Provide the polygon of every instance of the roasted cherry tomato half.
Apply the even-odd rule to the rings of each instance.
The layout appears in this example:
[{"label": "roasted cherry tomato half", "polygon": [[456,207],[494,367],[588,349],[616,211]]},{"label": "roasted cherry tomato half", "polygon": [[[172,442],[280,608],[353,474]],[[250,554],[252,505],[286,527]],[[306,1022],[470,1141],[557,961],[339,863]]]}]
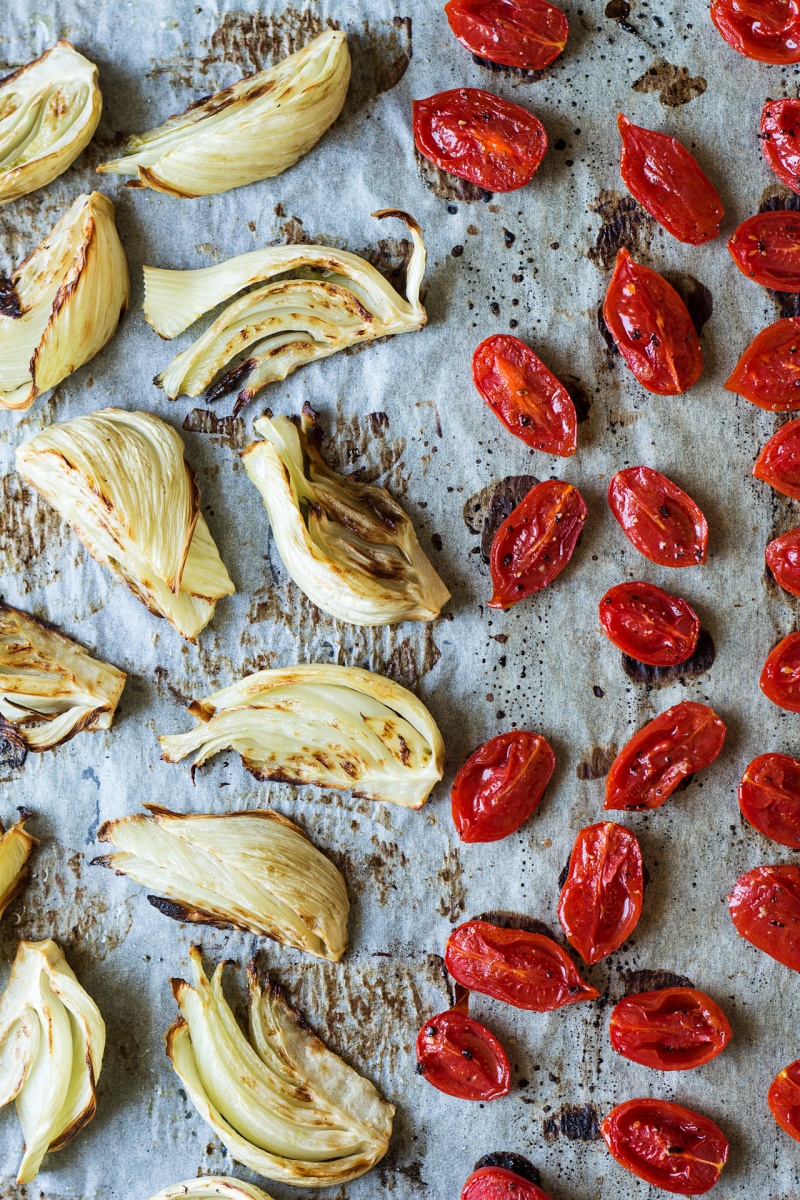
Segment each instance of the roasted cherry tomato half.
[{"label": "roasted cherry tomato half", "polygon": [[760,332],[744,353],[731,376],[724,385],[726,389],[741,396],[767,411],[792,411],[800,408],[800,318],[785,318],[771,325]]},{"label": "roasted cherry tomato half", "polygon": [[800,850],[800,760],[779,753],[768,753],[755,758],[745,770],[738,792],[740,809],[747,821],[763,835],[780,844]]},{"label": "roasted cherry tomato half", "polygon": [[800,99],[791,98],[778,100],[768,100],[762,111],[760,136],[762,152],[767,163],[780,180],[796,193],[800,194]]},{"label": "roasted cherry tomato half", "polygon": [[623,583],[612,588],[604,595],[599,605],[599,616],[604,631],[613,644],[625,654],[649,665],[667,667],[684,663],[695,652],[700,632],[700,622],[695,612],[685,600],[673,596],[654,585],[640,581]]},{"label": "roasted cherry tomato half", "polygon": [[765,445],[755,463],[752,473],[755,477],[767,483],[781,493],[796,499],[800,499],[800,419],[796,419],[781,426]]},{"label": "roasted cherry tomato half", "polygon": [[544,737],[527,731],[514,731],[493,738],[473,752],[456,775],[451,794],[453,820],[461,841],[469,843],[498,841],[517,831],[535,811],[541,800],[555,768],[555,755]]},{"label": "roasted cherry tomato half", "polygon": [[800,0],[711,0],[711,18],[722,36],[734,50],[751,59],[772,64],[788,64],[800,62]]},{"label": "roasted cherry tomato half", "polygon": [[684,1071],[703,1065],[721,1053],[732,1037],[730,1024],[719,1006],[703,992],[688,987],[674,987],[627,996],[616,1005],[610,1019],[610,1040],[615,1051],[638,1064],[660,1071]]},{"label": "roasted cherry tomato half", "polygon": [[558,916],[568,940],[588,965],[595,964],[619,948],[632,933],[641,915],[644,887],[643,867],[640,846],[634,834],[618,824],[607,822],[596,824],[580,831],[571,854],[567,878],[558,902]]},{"label": "roasted cherry tomato half", "polygon": [[539,1012],[551,1011],[566,1005],[598,998],[599,992],[584,981],[568,954],[549,937],[519,929],[498,926],[485,921],[477,920],[460,925],[448,938],[445,954],[445,964],[449,973],[457,982],[470,991],[482,993],[519,1008]]},{"label": "roasted cherry tomato half", "polygon": [[563,52],[567,42],[569,27],[565,14],[549,0],[448,0],[445,9],[450,26],[457,39],[472,53],[493,63],[531,70],[543,70]]},{"label": "roasted cherry tomato half", "polygon": [[702,373],[703,359],[698,336],[686,306],[674,288],[658,273],[632,259],[624,246],[618,253],[615,269],[603,306],[603,317],[616,345],[636,378],[650,392],[662,395],[680,395],[693,385]]},{"label": "roasted cherry tomato half", "polygon": [[519,339],[510,335],[495,335],[483,341],[473,355],[473,380],[481,396],[510,432],[535,449],[564,457],[572,456],[577,446],[577,414],[572,400],[566,389],[531,349]]},{"label": "roasted cherry tomato half", "polygon": [[729,252],[744,275],[764,287],[783,292],[800,293],[800,212],[789,210],[765,211],[749,218],[740,225],[728,242]]},{"label": "roasted cherry tomato half", "polygon": [[788,711],[800,712],[800,633],[792,633],[777,644],[768,657],[762,671],[759,683],[762,691],[774,704]]},{"label": "roasted cherry tomato half", "polygon": [[622,140],[620,171],[623,181],[633,196],[672,236],[684,243],[699,245],[717,237],[724,212],[719,195],[693,155],[676,138],[635,125],[623,114],[619,114],[617,123]]},{"label": "roasted cherry tomato half", "polygon": [[682,567],[705,563],[707,554],[708,526],[701,509],[684,491],[662,474],[646,465],[621,470],[612,478],[608,491],[608,500],[611,511],[632,544],[640,553],[655,563],[670,567]]},{"label": "roasted cherry tomato half", "polygon": [[481,89],[461,88],[440,93],[423,100],[413,102],[413,121],[417,150],[442,170],[468,180],[482,188],[494,192],[508,192],[522,187],[532,179],[547,148],[547,135],[541,122],[527,110]]},{"label": "roasted cherry tomato half", "polygon": [[488,1166],[477,1170],[465,1182],[461,1195],[461,1200],[551,1200],[547,1193],[533,1182],[508,1169],[495,1166]]},{"label": "roasted cherry tomato half", "polygon": [[800,1061],[796,1061],[780,1072],[771,1085],[767,1097],[769,1107],[778,1125],[795,1140],[800,1141]]},{"label": "roasted cherry tomato half", "polygon": [[718,1181],[728,1156],[729,1143],[719,1127],[709,1119],[674,1103],[653,1099],[635,1099],[620,1105],[611,1112],[601,1125],[601,1133],[611,1154],[620,1165],[649,1184],[664,1191],[687,1196],[701,1195],[713,1188]]},{"label": "roasted cherry tomato half", "polygon": [[492,544],[490,564],[494,592],[488,607],[506,609],[547,586],[563,571],[572,556],[587,516],[587,509],[581,494],[571,485],[559,480],[547,480],[535,486],[499,527]]},{"label": "roasted cherry tomato half", "polygon": [[457,1009],[452,1009],[427,1021],[418,1034],[416,1046],[418,1069],[425,1079],[441,1092],[460,1099],[475,1101],[488,1101],[506,1095],[510,1089],[510,1064],[503,1047],[494,1035],[482,1025]]},{"label": "roasted cherry tomato half", "polygon": [[775,539],[766,546],[765,557],[769,569],[780,586],[789,593],[800,596],[800,527],[789,531]]},{"label": "roasted cherry tomato half", "polygon": [[746,873],[739,878],[729,899],[730,912],[738,934],[769,956],[795,971],[800,971],[800,866],[789,865],[759,867]]}]

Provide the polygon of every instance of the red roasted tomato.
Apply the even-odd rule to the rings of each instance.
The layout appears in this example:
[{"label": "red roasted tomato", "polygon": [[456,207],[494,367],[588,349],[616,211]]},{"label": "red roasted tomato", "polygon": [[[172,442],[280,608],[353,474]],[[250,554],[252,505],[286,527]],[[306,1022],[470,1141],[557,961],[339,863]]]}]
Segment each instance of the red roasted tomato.
[{"label": "red roasted tomato", "polygon": [[613,1010],[610,1023],[610,1040],[615,1051],[638,1064],[661,1071],[679,1071],[692,1069],[708,1062],[720,1054],[733,1036],[730,1024],[719,1006],[703,992],[688,987],[674,987],[627,996]]},{"label": "red roasted tomato", "polygon": [[684,491],[662,474],[646,465],[621,470],[612,478],[608,491],[608,500],[611,511],[632,544],[645,557],[663,566],[682,567],[705,563],[707,555],[708,525],[700,508]]},{"label": "red roasted tomato", "polygon": [[619,948],[632,933],[641,915],[644,888],[643,867],[640,846],[634,834],[618,824],[607,822],[585,828],[579,833],[571,854],[568,873],[558,904],[558,916],[568,940],[588,965],[595,964]]},{"label": "red roasted tomato", "polygon": [[485,921],[478,920],[465,923],[452,932],[446,945],[445,964],[449,973],[457,982],[470,991],[482,993],[519,1008],[539,1012],[551,1011],[566,1005],[598,998],[599,992],[584,981],[568,954],[550,938],[520,929],[501,927]]},{"label": "red roasted tomato", "polygon": [[796,971],[800,971],[800,867],[793,865],[759,867],[746,873],[739,878],[729,899],[730,912],[738,934],[772,958]]},{"label": "red roasted tomato", "polygon": [[610,589],[600,601],[599,614],[604,632],[618,649],[641,662],[655,666],[674,666],[685,662],[695,652],[700,632],[700,622],[695,612],[685,600],[671,595],[654,585],[639,581],[622,583]]},{"label": "red roasted tomato", "polygon": [[771,572],[780,586],[789,593],[800,596],[800,526],[776,538],[766,547],[765,558]]},{"label": "red roasted tomato", "polygon": [[415,141],[418,151],[442,170],[466,179],[490,192],[507,192],[520,188],[529,182],[537,170],[548,144],[546,132],[539,119],[523,108],[481,89],[459,88],[437,94],[424,100],[413,102],[413,120]]},{"label": "red roasted tomato", "polygon": [[506,609],[547,586],[563,571],[572,556],[587,516],[587,509],[581,494],[571,485],[559,480],[547,480],[535,486],[499,527],[492,544],[490,564],[494,592],[488,607]]},{"label": "red roasted tomato", "polygon": [[565,14],[549,0],[448,0],[445,9],[450,26],[457,39],[472,53],[491,62],[529,70],[543,70],[563,52],[567,42],[569,27]]},{"label": "red roasted tomato", "polygon": [[577,416],[573,402],[567,390],[528,346],[512,335],[495,335],[483,341],[473,355],[473,380],[481,396],[510,432],[535,449],[564,457],[574,454],[577,446]]},{"label": "red roasted tomato", "polygon": [[502,1045],[489,1030],[459,1010],[454,1008],[427,1021],[418,1034],[416,1046],[419,1073],[438,1090],[456,1098],[474,1101],[488,1101],[506,1095],[510,1089],[510,1064]]},{"label": "red roasted tomato", "polygon": [[469,843],[498,841],[515,832],[525,823],[538,807],[555,768],[555,756],[545,737],[526,731],[514,731],[493,738],[473,752],[456,775],[451,794],[453,820],[461,841]]},{"label": "red roasted tomato", "polygon": [[636,200],[674,237],[684,243],[699,245],[717,237],[724,212],[719,195],[695,158],[676,138],[635,125],[623,114],[619,114],[617,123],[622,139],[620,170],[623,181]]},{"label": "red roasted tomato", "polygon": [[703,358],[697,333],[686,306],[674,288],[658,273],[632,259],[627,249],[623,247],[618,254],[614,273],[603,305],[603,317],[614,341],[634,375],[649,392],[662,395],[680,394],[691,388],[703,371]]},{"label": "red roasted tomato", "polygon": [[607,777],[605,808],[632,811],[656,808],[662,805],[683,779],[710,765],[718,757],[724,742],[727,727],[709,706],[686,700],[670,708],[643,727],[625,746],[614,761]]},{"label": "red roasted tomato", "polygon": [[461,1200],[552,1200],[538,1185],[508,1169],[496,1166],[488,1166],[475,1171],[465,1182],[461,1195]]},{"label": "red roasted tomato", "polygon": [[740,359],[733,373],[724,385],[726,389],[739,395],[767,411],[792,411],[800,408],[800,318],[785,318],[767,327],[758,334]]},{"label": "red roasted tomato", "polygon": [[701,1195],[713,1188],[718,1181],[728,1156],[729,1143],[717,1125],[709,1119],[674,1103],[653,1099],[637,1099],[621,1104],[611,1112],[601,1125],[601,1132],[611,1154],[620,1165],[649,1184],[664,1191],[687,1196]]},{"label": "red roasted tomato", "polygon": [[796,849],[800,849],[800,760],[779,753],[768,753],[755,758],[745,770],[738,792],[740,809],[749,823],[760,832],[777,843]]},{"label": "red roasted tomato", "polygon": [[800,293],[800,213],[789,210],[765,211],[749,218],[740,225],[728,242],[729,252],[743,274],[764,287],[783,292]]},{"label": "red roasted tomato", "polygon": [[770,1110],[779,1126],[794,1139],[800,1141],[800,1061],[796,1061],[783,1069],[771,1085],[767,1097]]},{"label": "red roasted tomato", "polygon": [[748,58],[772,64],[788,64],[800,62],[800,0],[711,0],[711,17],[718,30],[731,47]]},{"label": "red roasted tomato", "polygon": [[778,491],[795,499],[800,499],[800,418],[782,425],[765,445],[755,463],[752,474],[757,478],[769,484]]},{"label": "red roasted tomato", "polygon": [[800,195],[800,117],[800,99],[790,98],[778,100],[768,100],[762,109],[761,128],[761,148],[766,162],[781,181]]},{"label": "red roasted tomato", "polygon": [[762,691],[774,704],[788,711],[800,712],[800,633],[792,633],[777,644],[768,657],[762,671],[759,683]]}]

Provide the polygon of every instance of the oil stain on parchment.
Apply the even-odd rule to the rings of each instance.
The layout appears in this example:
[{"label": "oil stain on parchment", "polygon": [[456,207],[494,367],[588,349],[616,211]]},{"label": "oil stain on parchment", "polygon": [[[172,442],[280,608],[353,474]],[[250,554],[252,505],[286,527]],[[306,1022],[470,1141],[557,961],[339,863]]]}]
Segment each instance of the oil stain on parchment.
[{"label": "oil stain on parchment", "polygon": [[24,593],[39,588],[58,578],[58,571],[54,565],[55,551],[68,534],[68,527],[51,507],[23,483],[19,475],[13,472],[0,478],[0,571],[16,576]]},{"label": "oil stain on parchment", "polygon": [[616,743],[612,743],[606,746],[595,745],[591,750],[576,766],[576,776],[579,780],[586,781],[596,780],[605,777],[608,773],[618,753],[618,747]]},{"label": "oil stain on parchment", "polygon": [[624,246],[634,258],[647,253],[654,236],[659,230],[658,224],[629,194],[604,188],[595,200],[589,203],[589,210],[601,218],[601,226],[597,233],[594,246],[587,251],[586,255],[595,266],[606,272],[613,270],[618,252]]},{"label": "oil stain on parchment", "polygon": [[463,878],[463,872],[457,849],[451,849],[445,853],[442,866],[437,876],[437,882],[441,890],[437,907],[438,912],[455,924],[463,914],[466,908],[466,890]]},{"label": "oil stain on parchment", "polygon": [[716,651],[713,639],[709,631],[701,627],[697,646],[692,656],[683,663],[673,667],[658,667],[643,663],[625,654],[621,655],[623,671],[632,682],[646,686],[650,690],[657,690],[678,682],[684,683],[707,673],[715,663]]},{"label": "oil stain on parchment", "polygon": [[415,158],[421,179],[426,187],[441,199],[453,202],[490,202],[494,194],[469,181],[442,171],[432,163],[415,148]]},{"label": "oil stain on parchment", "polygon": [[699,337],[702,333],[704,328],[713,315],[714,305],[713,295],[708,287],[694,276],[686,272],[664,272],[664,277],[678,293],[686,306]]},{"label": "oil stain on parchment", "polygon": [[645,72],[631,86],[634,91],[640,93],[657,93],[661,104],[665,106],[675,108],[686,104],[707,91],[707,81],[701,76],[690,76],[688,68],[675,66],[659,56]]},{"label": "oil stain on parchment", "polygon": [[625,995],[632,995],[671,988],[694,988],[693,982],[686,977],[666,970],[640,969],[636,970],[623,970],[622,975]]},{"label": "oil stain on parchment", "polygon": [[470,533],[481,536],[481,553],[485,562],[489,561],[491,546],[497,531],[502,523],[521,502],[531,489],[541,481],[537,477],[532,475],[519,475],[493,481],[468,499],[463,506],[462,515],[465,524]]},{"label": "oil stain on parchment", "polygon": [[234,451],[242,451],[251,440],[248,434],[245,420],[240,417],[227,416],[221,417],[210,410],[195,408],[184,419],[182,427],[185,431],[209,435],[214,444],[227,447]]}]

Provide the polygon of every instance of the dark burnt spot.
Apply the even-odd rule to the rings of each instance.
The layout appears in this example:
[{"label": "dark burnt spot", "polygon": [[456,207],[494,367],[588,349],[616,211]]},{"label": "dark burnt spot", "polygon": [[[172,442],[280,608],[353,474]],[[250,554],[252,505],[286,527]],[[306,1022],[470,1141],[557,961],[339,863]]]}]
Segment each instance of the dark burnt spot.
[{"label": "dark burnt spot", "polygon": [[599,1116],[594,1106],[588,1103],[583,1105],[563,1105],[560,1114],[560,1133],[570,1141],[580,1141],[587,1142],[596,1141],[601,1138]]},{"label": "dark burnt spot", "polygon": [[631,8],[628,0],[608,0],[605,9],[605,16],[610,19],[619,20],[626,20],[630,16]]},{"label": "dark burnt spot", "polygon": [[546,69],[536,70],[516,67],[493,62],[476,54],[472,54],[473,61],[479,66],[509,80],[529,84],[535,83],[545,77],[547,73]]},{"label": "dark burnt spot", "polygon": [[513,1152],[493,1152],[484,1156],[475,1163],[473,1171],[477,1171],[488,1167],[497,1167],[511,1172],[533,1184],[537,1187],[541,1187],[541,1175],[538,1169],[526,1158]]},{"label": "dark burnt spot", "polygon": [[512,476],[493,482],[471,496],[463,506],[462,514],[464,522],[469,532],[475,535],[482,534],[494,502],[497,497],[507,497],[507,502],[511,502],[510,512],[520,502],[531,488],[540,482],[537,477],[530,475]]},{"label": "dark burnt spot", "polygon": [[709,288],[692,275],[685,272],[664,272],[664,276],[678,293],[686,306],[699,337],[702,333],[704,328],[713,315],[714,305],[713,296]]},{"label": "dark burnt spot", "polygon": [[643,685],[651,689],[659,689],[677,682],[682,682],[701,676],[710,670],[715,660],[716,652],[713,638],[708,630],[701,628],[697,647],[693,655],[682,664],[671,667],[654,667],[626,655],[622,655],[622,666],[625,673],[632,682]]},{"label": "dark burnt spot", "polygon": [[[250,372],[256,365],[255,359],[247,358],[226,372],[211,386],[206,390],[205,397],[208,403],[214,403],[234,389]],[[237,402],[236,409],[240,407]]]},{"label": "dark burnt spot", "polygon": [[468,181],[440,170],[415,148],[415,158],[422,181],[428,189],[441,199],[469,203],[490,201],[493,194]]},{"label": "dark burnt spot", "polygon": [[[761,213],[786,210],[800,211],[800,196],[782,185],[773,184],[764,191],[758,211]],[[794,318],[800,316],[800,294],[772,291],[768,289],[781,318]]]},{"label": "dark burnt spot", "polygon": [[660,104],[674,108],[686,104],[707,91],[707,82],[702,76],[690,76],[688,69],[671,64],[661,57],[657,57],[646,71],[631,85],[633,90],[639,93],[658,93]]},{"label": "dark burnt spot", "polygon": [[11,729],[0,731],[0,782],[7,783],[11,782],[13,775],[24,767],[28,752],[23,742]]},{"label": "dark burnt spot", "polygon": [[558,1117],[550,1116],[543,1120],[542,1127],[542,1133],[544,1140],[550,1142],[558,1140],[559,1134],[559,1128]]},{"label": "dark burnt spot", "polygon": [[563,889],[568,879],[571,859],[571,855],[567,859],[558,877],[558,881],[557,881],[559,890]]},{"label": "dark burnt spot", "polygon": [[7,276],[0,275],[0,316],[15,318],[20,318],[23,313],[19,298],[13,283]]},{"label": "dark burnt spot", "polygon": [[694,778],[694,772],[692,774],[685,776],[675,788],[673,794],[675,794],[687,790],[691,785]]},{"label": "dark burnt spot", "polygon": [[622,972],[625,989],[625,995],[630,995],[670,988],[681,987],[693,988],[694,984],[691,980],[684,976],[664,970],[652,969],[643,969],[639,970],[626,970]]},{"label": "dark burnt spot", "polygon": [[601,226],[597,233],[594,246],[587,251],[587,256],[600,270],[608,272],[613,270],[618,252],[623,247],[627,248],[634,258],[648,251],[653,237],[659,228],[654,219],[635,200],[629,193],[612,190],[604,190],[589,205],[589,210],[601,218]]},{"label": "dark burnt spot", "polygon": [[546,923],[522,913],[506,910],[493,910],[480,914],[471,919],[478,921],[483,921],[503,928],[516,929],[557,940],[552,929]]},{"label": "dark burnt spot", "polygon": [[585,386],[575,375],[567,374],[560,377],[563,384],[569,394],[575,408],[578,424],[583,423],[589,419],[591,407],[591,399]]},{"label": "dark burnt spot", "polygon": [[602,302],[597,309],[597,326],[601,336],[611,356],[619,355],[620,353],[612,334],[605,321]]},{"label": "dark burnt spot", "polygon": [[606,776],[618,752],[618,747],[616,743],[612,743],[607,746],[601,746],[597,745],[592,748],[588,755],[583,758],[576,767],[576,777],[580,780],[596,780]]}]

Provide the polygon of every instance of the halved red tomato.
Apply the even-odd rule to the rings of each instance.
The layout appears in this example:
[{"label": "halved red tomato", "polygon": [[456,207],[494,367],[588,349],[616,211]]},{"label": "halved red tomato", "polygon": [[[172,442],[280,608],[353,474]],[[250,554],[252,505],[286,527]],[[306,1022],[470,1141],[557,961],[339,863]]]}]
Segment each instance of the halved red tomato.
[{"label": "halved red tomato", "polygon": [[468,843],[498,841],[517,831],[538,807],[555,768],[555,755],[544,737],[527,731],[514,731],[493,738],[475,751],[458,771],[453,785],[451,799],[454,824],[461,840]]},{"label": "halved red tomato", "polygon": [[457,39],[472,53],[493,63],[531,70],[542,70],[562,54],[567,42],[569,27],[565,14],[549,0],[448,0],[445,9],[450,26]]},{"label": "halved red tomato", "polygon": [[765,836],[780,844],[800,850],[800,760],[779,753],[768,753],[755,758],[745,770],[738,792],[740,809],[749,823]]},{"label": "halved red tomato", "polygon": [[634,930],[641,914],[644,889],[643,863],[638,839],[629,830],[611,821],[593,825],[580,831],[571,854],[567,878],[560,895],[558,906],[558,916],[567,938],[583,959],[590,965],[597,963],[619,948]]},{"label": "halved red tomato", "polygon": [[531,181],[549,144],[542,122],[527,110],[484,90],[472,88],[461,88],[446,91],[413,103],[413,126],[417,149],[440,169],[470,181],[491,192],[506,192],[518,189]]},{"label": "halved red tomato", "polygon": [[686,700],[670,708],[643,727],[626,745],[613,762],[607,778],[605,808],[635,811],[656,808],[662,805],[684,778],[710,765],[718,757],[724,742],[727,727],[709,706]]},{"label": "halved red tomato", "polygon": [[619,471],[612,479],[608,491],[608,503],[615,518],[634,547],[651,561],[667,567],[682,567],[705,563],[707,555],[708,524],[700,508],[685,492],[669,479],[650,467],[638,466]]},{"label": "halved red tomato", "polygon": [[780,586],[789,593],[800,596],[800,527],[789,531],[775,539],[766,547],[765,558],[771,572]]},{"label": "halved red tomato", "polygon": [[780,1072],[771,1085],[768,1094],[768,1105],[778,1125],[795,1140],[800,1141],[800,1060],[794,1062]]},{"label": "halved red tomato", "polygon": [[600,621],[604,631],[614,645],[624,653],[646,664],[656,666],[674,666],[685,662],[695,651],[700,633],[700,622],[695,612],[685,600],[671,595],[654,585],[642,581],[622,583],[611,588],[600,601],[599,608]]},{"label": "halved red tomato", "polygon": [[800,0],[711,0],[711,18],[722,36],[734,50],[753,60],[774,64],[788,64],[800,62]]},{"label": "halved red tomato", "polygon": [[760,136],[762,152],[767,163],[780,180],[800,195],[800,100],[796,98],[767,101],[762,111]]},{"label": "halved red tomato", "polygon": [[800,318],[785,318],[767,327],[759,333],[741,357],[734,371],[724,386],[729,391],[738,394],[767,411],[792,411],[800,408]]},{"label": "halved red tomato", "polygon": [[781,640],[772,650],[765,663],[759,682],[762,692],[777,706],[792,712],[800,712],[800,633],[793,633]]},{"label": "halved red tomato", "polygon": [[769,484],[778,491],[795,499],[800,499],[800,419],[796,419],[781,426],[765,445],[755,463],[752,472],[753,476]]},{"label": "halved red tomato", "polygon": [[743,274],[764,287],[783,292],[800,293],[800,213],[792,210],[764,211],[747,219],[736,230],[728,242],[729,253]]},{"label": "halved red tomato", "polygon": [[730,912],[738,934],[769,956],[795,971],[800,971],[800,866],[789,865],[759,867],[746,873],[739,878],[729,899]]},{"label": "halved red tomato", "polygon": [[416,1050],[419,1073],[438,1090],[456,1098],[474,1101],[488,1101],[506,1095],[510,1089],[510,1064],[502,1045],[488,1029],[455,1007],[427,1021],[417,1036]]},{"label": "halved red tomato", "polygon": [[636,378],[650,392],[662,395],[682,394],[695,383],[702,373],[703,358],[697,333],[687,308],[675,289],[658,273],[632,259],[624,246],[618,253],[615,269],[603,306],[603,317],[616,345]]},{"label": "halved red tomato", "polygon": [[674,987],[627,996],[618,1003],[612,1013],[610,1023],[610,1040],[615,1051],[638,1064],[661,1071],[679,1071],[693,1069],[710,1061],[721,1053],[732,1037],[731,1026],[719,1006],[706,994],[693,988]]},{"label": "halved red tomato", "polygon": [[488,1166],[477,1170],[465,1181],[460,1200],[552,1200],[537,1184],[508,1169],[495,1166]]},{"label": "halved red tomato", "polygon": [[574,404],[567,390],[530,348],[518,338],[510,335],[494,335],[483,341],[473,355],[473,380],[483,399],[511,433],[533,448],[551,454],[567,457],[575,452],[577,445],[577,417]]},{"label": "halved red tomato", "polygon": [[611,1154],[620,1165],[649,1184],[666,1192],[688,1196],[705,1194],[718,1182],[729,1153],[729,1142],[716,1124],[709,1119],[674,1103],[653,1099],[634,1099],[616,1107],[601,1124],[601,1132]]},{"label": "halved red tomato", "polygon": [[492,544],[490,563],[494,593],[488,604],[489,608],[506,609],[547,586],[563,571],[572,556],[587,516],[587,509],[581,494],[571,485],[559,480],[548,480],[534,486],[499,527]]}]

